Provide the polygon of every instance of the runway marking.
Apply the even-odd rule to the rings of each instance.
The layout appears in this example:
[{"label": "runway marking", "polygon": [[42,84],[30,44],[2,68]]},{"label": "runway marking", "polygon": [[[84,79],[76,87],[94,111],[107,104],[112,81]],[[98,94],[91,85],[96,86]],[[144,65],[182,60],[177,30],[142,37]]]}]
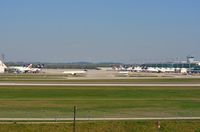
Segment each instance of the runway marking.
[{"label": "runway marking", "polygon": [[[77,121],[111,121],[126,120],[200,120],[200,117],[149,117],[145,118],[145,117],[143,118],[76,118]],[[0,118],[0,121],[70,121],[74,120],[74,118]]]},{"label": "runway marking", "polygon": [[122,84],[114,83],[110,84],[109,82],[109,84],[103,83],[94,84],[90,83],[82,83],[84,84],[78,83],[69,83],[65,84],[55,83],[0,83],[0,86],[179,86],[183,87],[194,86],[199,87],[200,85],[200,84]]}]

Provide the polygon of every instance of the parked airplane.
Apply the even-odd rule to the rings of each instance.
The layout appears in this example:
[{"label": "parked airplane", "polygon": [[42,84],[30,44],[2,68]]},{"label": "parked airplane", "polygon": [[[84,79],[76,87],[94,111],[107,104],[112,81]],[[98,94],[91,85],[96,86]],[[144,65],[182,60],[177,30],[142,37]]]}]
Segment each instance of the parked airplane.
[{"label": "parked airplane", "polygon": [[4,73],[6,68],[8,67],[0,60],[0,73]]},{"label": "parked airplane", "polygon": [[117,66],[113,67],[114,70],[119,71],[126,71],[126,68],[124,66],[120,65],[121,66]]},{"label": "parked airplane", "polygon": [[44,64],[39,64],[38,63],[37,68],[32,68],[32,65],[31,67],[31,71],[29,72],[35,73],[39,73],[42,69],[44,66]]},{"label": "parked airplane", "polygon": [[157,72],[155,73],[159,72],[159,70],[156,66],[155,68],[153,67],[147,67],[146,70],[148,72]]},{"label": "parked airplane", "polygon": [[136,72],[142,72],[143,71],[142,67],[138,66],[134,67],[133,71]]},{"label": "parked airplane", "polygon": [[27,65],[29,66],[11,66],[6,69],[9,71],[10,71],[18,73],[37,73],[41,71],[41,68],[32,68],[32,64]]}]

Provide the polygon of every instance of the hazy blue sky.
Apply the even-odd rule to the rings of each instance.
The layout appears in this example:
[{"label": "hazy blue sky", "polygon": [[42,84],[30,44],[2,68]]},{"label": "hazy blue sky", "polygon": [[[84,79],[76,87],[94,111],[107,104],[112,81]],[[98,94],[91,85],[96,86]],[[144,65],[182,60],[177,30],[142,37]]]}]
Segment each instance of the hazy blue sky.
[{"label": "hazy blue sky", "polygon": [[27,61],[72,62],[80,61],[103,62],[113,61],[129,63],[149,61],[176,60],[176,58],[183,58],[187,55],[193,55],[197,58],[200,58],[200,0],[114,0],[31,0],[0,0],[0,53],[6,54],[6,61]]}]

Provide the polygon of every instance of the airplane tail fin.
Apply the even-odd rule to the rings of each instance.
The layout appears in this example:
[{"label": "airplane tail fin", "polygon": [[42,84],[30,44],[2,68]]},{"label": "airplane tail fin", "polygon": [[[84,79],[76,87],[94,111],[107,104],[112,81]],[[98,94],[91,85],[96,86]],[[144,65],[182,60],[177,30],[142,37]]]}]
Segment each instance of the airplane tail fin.
[{"label": "airplane tail fin", "polygon": [[0,59],[0,66],[4,68],[8,68],[7,67]]},{"label": "airplane tail fin", "polygon": [[32,68],[32,64],[30,64],[26,67],[28,68]]}]

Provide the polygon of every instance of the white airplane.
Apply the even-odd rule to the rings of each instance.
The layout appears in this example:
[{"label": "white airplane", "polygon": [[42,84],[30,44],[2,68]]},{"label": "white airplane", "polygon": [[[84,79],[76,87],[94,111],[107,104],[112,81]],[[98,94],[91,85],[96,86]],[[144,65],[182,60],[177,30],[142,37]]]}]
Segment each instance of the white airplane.
[{"label": "white airplane", "polygon": [[129,76],[127,75],[129,75],[129,71],[119,71],[118,74],[123,75]]},{"label": "white airplane", "polygon": [[131,66],[126,69],[128,71],[133,71],[134,68]]},{"label": "white airplane", "polygon": [[8,67],[0,60],[0,73],[4,73],[6,68]]},{"label": "white airplane", "polygon": [[119,71],[126,71],[127,69],[123,66],[121,65],[119,66],[115,67],[117,66],[113,67],[114,70]]},{"label": "white airplane", "polygon": [[85,74],[86,74],[87,71],[85,70],[76,70],[72,71],[64,71],[63,74],[75,75],[74,76],[76,75]]},{"label": "white airplane", "polygon": [[133,71],[136,72],[142,72],[143,71],[142,67],[138,66],[134,67]]},{"label": "white airplane", "polygon": [[156,68],[152,67],[147,67],[146,71],[149,72],[159,72],[159,70],[156,66]]},{"label": "white airplane", "polygon": [[175,68],[171,68],[167,67],[168,68],[158,68],[158,72],[167,73],[174,73],[175,72]]},{"label": "white airplane", "polygon": [[42,68],[44,68],[44,64],[39,64],[38,63],[37,68],[33,68],[31,65],[30,72],[34,73],[38,73],[42,71]]},{"label": "white airplane", "polygon": [[8,70],[13,71],[17,73],[37,73],[41,71],[41,68],[32,68],[32,64],[27,65],[29,66],[11,66],[7,68]]}]

